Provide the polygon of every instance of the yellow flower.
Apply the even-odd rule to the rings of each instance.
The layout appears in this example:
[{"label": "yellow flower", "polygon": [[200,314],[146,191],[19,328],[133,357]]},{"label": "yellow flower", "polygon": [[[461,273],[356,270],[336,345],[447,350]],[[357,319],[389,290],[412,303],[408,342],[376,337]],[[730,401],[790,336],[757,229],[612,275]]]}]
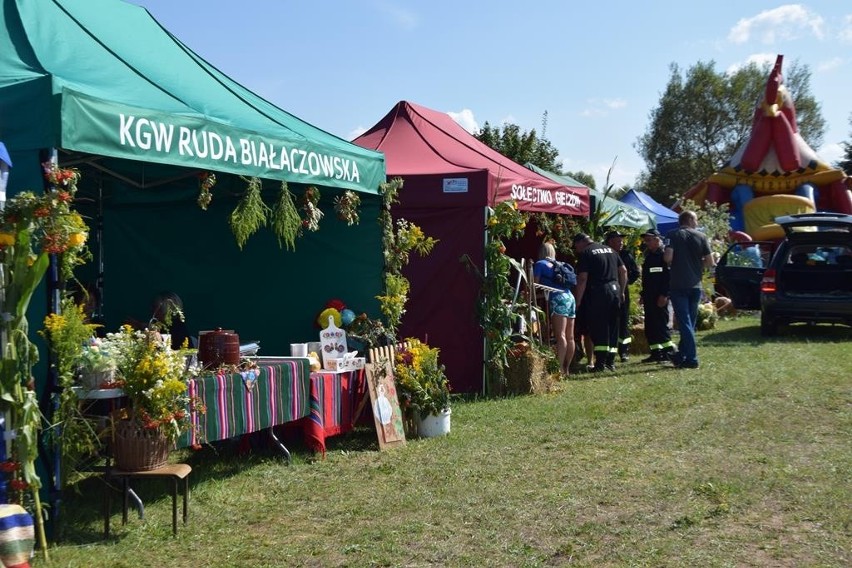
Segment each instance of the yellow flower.
[{"label": "yellow flower", "polygon": [[87,237],[86,233],[80,232],[70,234],[68,238],[68,242],[69,246],[78,246],[83,245],[86,241]]},{"label": "yellow flower", "polygon": [[62,315],[53,313],[48,315],[45,319],[44,324],[45,328],[52,334],[57,334],[64,328],[65,324],[65,317]]},{"label": "yellow flower", "polygon": [[11,233],[4,232],[0,232],[0,246],[7,246],[15,244],[15,235]]}]

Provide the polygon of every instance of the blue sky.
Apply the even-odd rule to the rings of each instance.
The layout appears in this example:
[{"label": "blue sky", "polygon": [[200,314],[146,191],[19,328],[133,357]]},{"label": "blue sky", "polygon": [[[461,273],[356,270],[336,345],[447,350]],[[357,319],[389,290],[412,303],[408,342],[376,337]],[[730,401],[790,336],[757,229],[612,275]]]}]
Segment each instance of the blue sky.
[{"label": "blue sky", "polygon": [[828,126],[822,148],[815,148],[823,161],[834,162],[843,154],[839,143],[852,140],[852,3],[830,0],[793,4],[755,0],[703,2],[663,1],[648,2],[548,0],[521,2],[489,1],[316,0],[312,2],[276,0],[130,0],[145,7],[167,29],[220,70],[288,112],[348,141],[377,122],[401,99],[451,114],[467,129],[508,121],[541,133],[543,112],[549,113],[545,135],[559,151],[565,170],[591,172],[601,188],[614,161],[611,183],[630,186],[645,165],[634,149],[636,139],[645,132],[650,111],[656,106],[670,76],[670,65],[675,63],[684,71],[699,61],[715,61],[718,72],[755,60],[773,62],[777,54],[785,55],[785,69],[794,62],[810,66],[812,93],[820,103]]}]

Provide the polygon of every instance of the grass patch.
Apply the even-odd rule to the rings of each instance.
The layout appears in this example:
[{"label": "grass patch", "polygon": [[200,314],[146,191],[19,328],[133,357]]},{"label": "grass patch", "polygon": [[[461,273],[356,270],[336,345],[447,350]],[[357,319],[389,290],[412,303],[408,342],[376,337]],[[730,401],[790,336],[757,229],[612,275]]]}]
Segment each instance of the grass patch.
[{"label": "grass patch", "polygon": [[700,370],[675,370],[632,362],[605,376],[562,382],[552,394],[455,403],[452,434],[444,439],[409,441],[406,447],[379,454],[374,433],[366,428],[330,440],[327,460],[296,449],[292,466],[285,467],[270,448],[258,447],[250,456],[238,456],[231,447],[174,455],[193,465],[190,523],[171,538],[169,491],[150,482],[139,487],[147,515],[121,527],[119,512],[112,517],[114,538],[102,541],[101,480],[88,478],[63,504],[63,539],[51,549],[52,564],[59,566],[411,566],[845,566],[850,564],[850,506],[852,367],[848,354],[852,331],[840,327],[790,328],[769,341],[759,337],[757,317],[744,316],[699,334]]}]

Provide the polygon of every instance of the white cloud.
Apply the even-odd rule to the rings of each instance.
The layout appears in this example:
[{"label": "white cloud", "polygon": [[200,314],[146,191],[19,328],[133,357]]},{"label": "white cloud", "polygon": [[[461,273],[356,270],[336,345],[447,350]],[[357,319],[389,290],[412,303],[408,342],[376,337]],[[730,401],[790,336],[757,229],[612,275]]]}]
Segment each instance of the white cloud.
[{"label": "white cloud", "polygon": [[500,123],[502,126],[506,126],[508,124],[517,125],[517,123],[516,118],[512,115],[511,114],[501,119]]},{"label": "white cloud", "polygon": [[830,143],[832,144],[827,144],[820,148],[817,154],[822,161],[828,164],[832,164],[841,160],[845,154],[845,150],[840,143]]},{"label": "white cloud", "polygon": [[764,11],[753,17],[740,19],[729,32],[728,39],[731,43],[740,44],[748,42],[754,36],[766,44],[772,44],[780,40],[789,40],[796,39],[809,31],[816,39],[823,39],[823,32],[824,20],[819,14],[810,11],[800,4],[788,4],[769,10]]},{"label": "white cloud", "polygon": [[400,28],[405,29],[415,29],[419,24],[419,19],[416,13],[400,7],[391,2],[380,1],[375,3],[375,6]]},{"label": "white cloud", "polygon": [[366,127],[359,126],[354,129],[347,134],[346,140],[351,141],[358,137],[367,131]]},{"label": "white cloud", "polygon": [[852,14],[844,16],[842,27],[838,35],[840,40],[845,43],[852,43]]},{"label": "white cloud", "polygon": [[619,98],[620,99],[605,99],[602,101],[605,106],[611,109],[618,109],[623,108],[627,106],[627,101]]},{"label": "white cloud", "polygon": [[834,70],[843,65],[844,61],[841,57],[834,57],[834,58],[818,63],[816,67],[816,72],[826,72]]},{"label": "white cloud", "polygon": [[726,74],[732,75],[742,68],[747,66],[752,63],[757,65],[759,67],[772,66],[776,60],[777,54],[763,53],[751,54],[744,62],[733,63],[726,70]]},{"label": "white cloud", "polygon": [[594,99],[589,99],[586,101],[589,106],[580,112],[580,116],[589,117],[601,117],[608,116],[611,110],[618,110],[627,106],[627,100],[619,98],[607,99]]},{"label": "white cloud", "polygon": [[447,113],[453,120],[464,128],[468,132],[472,134],[479,132],[480,128],[475,118],[472,110],[468,109],[464,109],[459,112],[449,112]]}]

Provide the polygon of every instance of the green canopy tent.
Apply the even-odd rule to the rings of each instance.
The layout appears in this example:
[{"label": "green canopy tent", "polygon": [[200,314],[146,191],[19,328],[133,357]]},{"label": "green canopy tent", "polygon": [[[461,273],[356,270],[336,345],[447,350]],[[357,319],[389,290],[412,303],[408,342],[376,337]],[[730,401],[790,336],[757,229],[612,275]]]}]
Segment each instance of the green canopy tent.
[{"label": "green canopy tent", "polygon": [[[602,216],[602,226],[616,226],[639,229],[647,229],[656,228],[656,222],[653,216],[637,208],[614,199],[595,189],[588,188],[590,196],[594,198],[595,203],[594,210],[599,210]],[[526,167],[563,185],[587,187],[569,176],[557,174],[538,167],[531,163],[526,163]]]},{"label": "green canopy tent", "polygon": [[[221,73],[163,28],[145,9],[119,0],[2,0],[0,46],[0,139],[5,142],[15,166],[9,181],[10,194],[43,186],[41,163],[49,150],[57,153],[60,166],[80,168],[79,209],[90,218],[94,236],[89,245],[103,263],[103,308],[107,330],[115,330],[126,318],[148,321],[152,298],[158,292],[171,289],[183,298],[191,331],[222,327],[236,330],[242,340],[260,340],[262,355],[285,355],[291,342],[317,339],[314,318],[330,298],[340,298],[354,310],[377,314],[382,272],[381,233],[376,221],[380,208],[379,185],[386,178],[383,155],[361,148],[306,123],[271,104]],[[247,176],[262,177],[264,201],[271,206],[282,181],[288,182],[298,201],[307,186],[316,186],[321,192],[320,208],[325,212],[318,233],[308,232],[297,242],[295,252],[281,249],[269,229],[260,229],[240,251],[228,227],[228,217],[245,189]],[[333,199],[346,189],[362,193],[361,224],[350,226],[334,217]],[[219,182],[213,189],[213,203],[205,213],[196,204],[200,173],[216,172]],[[81,279],[102,279],[97,262],[81,270]],[[32,328],[38,329],[41,314],[31,314]]]}]

